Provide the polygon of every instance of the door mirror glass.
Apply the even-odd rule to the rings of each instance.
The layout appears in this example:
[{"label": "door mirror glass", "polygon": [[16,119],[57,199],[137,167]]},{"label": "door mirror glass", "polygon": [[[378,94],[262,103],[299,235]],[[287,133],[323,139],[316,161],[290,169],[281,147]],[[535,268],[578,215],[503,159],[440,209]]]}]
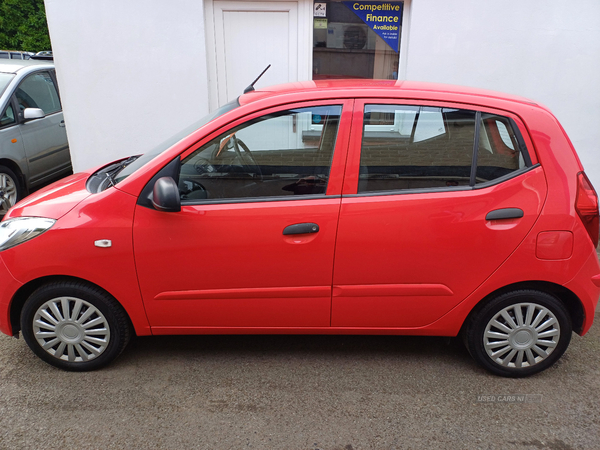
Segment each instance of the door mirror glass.
[{"label": "door mirror glass", "polygon": [[42,109],[38,108],[26,108],[23,113],[24,120],[26,121],[43,118],[45,117],[44,111]]},{"label": "door mirror glass", "polygon": [[153,189],[152,204],[156,210],[166,212],[179,212],[181,208],[180,196],[178,187],[172,177],[163,177],[156,181]]}]

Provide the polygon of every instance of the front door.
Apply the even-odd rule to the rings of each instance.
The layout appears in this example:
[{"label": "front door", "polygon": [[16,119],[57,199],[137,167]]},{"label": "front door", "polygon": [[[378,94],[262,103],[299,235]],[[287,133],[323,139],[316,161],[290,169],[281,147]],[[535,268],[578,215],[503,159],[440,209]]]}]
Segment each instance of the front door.
[{"label": "front door", "polygon": [[522,241],[537,219],[546,196],[546,183],[542,168],[532,162],[525,147],[527,138],[517,119],[493,111],[469,110],[463,105],[405,103],[373,100],[356,102],[353,135],[341,209],[335,259],[332,308],[332,326],[351,327],[423,327],[435,321],[462,301],[502,264]]},{"label": "front door", "polygon": [[204,327],[328,327],[330,321],[332,271],[345,153],[350,115],[342,121],[342,109],[351,110],[351,102],[343,101],[336,104],[308,104],[269,110],[236,123],[226,131],[215,132],[201,144],[182,155],[179,182],[182,204],[181,212],[169,213],[138,205],[135,212],[134,233],[135,256],[141,289],[150,323],[155,333],[193,332]]},{"label": "front door", "polygon": [[28,181],[30,186],[42,183],[58,176],[63,172],[70,169],[71,163],[66,131],[59,95],[50,72],[46,71],[40,71],[30,75],[23,80],[15,92],[15,97],[20,110],[20,118],[23,119],[23,111],[27,108],[38,108],[43,110],[45,117],[20,124],[20,128],[29,169],[29,176]]}]

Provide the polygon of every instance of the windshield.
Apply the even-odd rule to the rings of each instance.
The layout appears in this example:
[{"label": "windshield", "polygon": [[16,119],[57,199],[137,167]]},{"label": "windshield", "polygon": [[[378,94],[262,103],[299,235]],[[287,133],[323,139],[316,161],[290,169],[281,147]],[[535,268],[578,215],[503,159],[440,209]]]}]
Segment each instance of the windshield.
[{"label": "windshield", "polygon": [[14,74],[6,73],[0,73],[0,95],[3,95],[2,94],[15,75]]},{"label": "windshield", "polygon": [[167,149],[196,130],[210,122],[216,118],[240,106],[237,99],[224,105],[212,113],[206,116],[202,119],[188,126],[165,141],[153,149],[144,154],[123,168],[119,173],[114,175],[114,184],[118,183],[126,178],[135,171]]}]

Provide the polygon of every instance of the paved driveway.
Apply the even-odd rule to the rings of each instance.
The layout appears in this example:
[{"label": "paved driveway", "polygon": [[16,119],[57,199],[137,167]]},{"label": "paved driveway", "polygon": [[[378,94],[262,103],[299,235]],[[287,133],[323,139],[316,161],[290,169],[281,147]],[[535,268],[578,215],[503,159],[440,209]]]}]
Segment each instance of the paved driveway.
[{"label": "paved driveway", "polygon": [[574,334],[572,344],[558,364],[543,373],[527,379],[516,380],[494,377],[476,366],[457,339],[421,337],[297,336],[211,336],[138,338],[116,362],[104,370],[90,373],[66,373],[48,366],[30,353],[24,341],[0,336],[0,448],[86,448],[315,449],[336,450],[425,448],[430,449],[600,449],[600,315],[596,315],[596,324],[584,339]]}]

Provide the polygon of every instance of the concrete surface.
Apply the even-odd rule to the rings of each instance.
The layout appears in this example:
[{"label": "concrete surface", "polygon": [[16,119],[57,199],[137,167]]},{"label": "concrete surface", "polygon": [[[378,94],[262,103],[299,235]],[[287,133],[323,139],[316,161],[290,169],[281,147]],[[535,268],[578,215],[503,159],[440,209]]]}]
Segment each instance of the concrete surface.
[{"label": "concrete surface", "polygon": [[424,337],[340,336],[209,336],[140,338],[132,342],[121,357],[105,370],[89,373],[66,373],[48,366],[31,353],[23,340],[0,336],[0,449],[96,449],[100,448],[235,449],[239,448],[329,450],[390,449],[600,449],[600,327],[597,322],[584,338],[575,335],[567,352],[555,366],[534,377],[516,380],[494,377],[475,365],[458,339]]}]

